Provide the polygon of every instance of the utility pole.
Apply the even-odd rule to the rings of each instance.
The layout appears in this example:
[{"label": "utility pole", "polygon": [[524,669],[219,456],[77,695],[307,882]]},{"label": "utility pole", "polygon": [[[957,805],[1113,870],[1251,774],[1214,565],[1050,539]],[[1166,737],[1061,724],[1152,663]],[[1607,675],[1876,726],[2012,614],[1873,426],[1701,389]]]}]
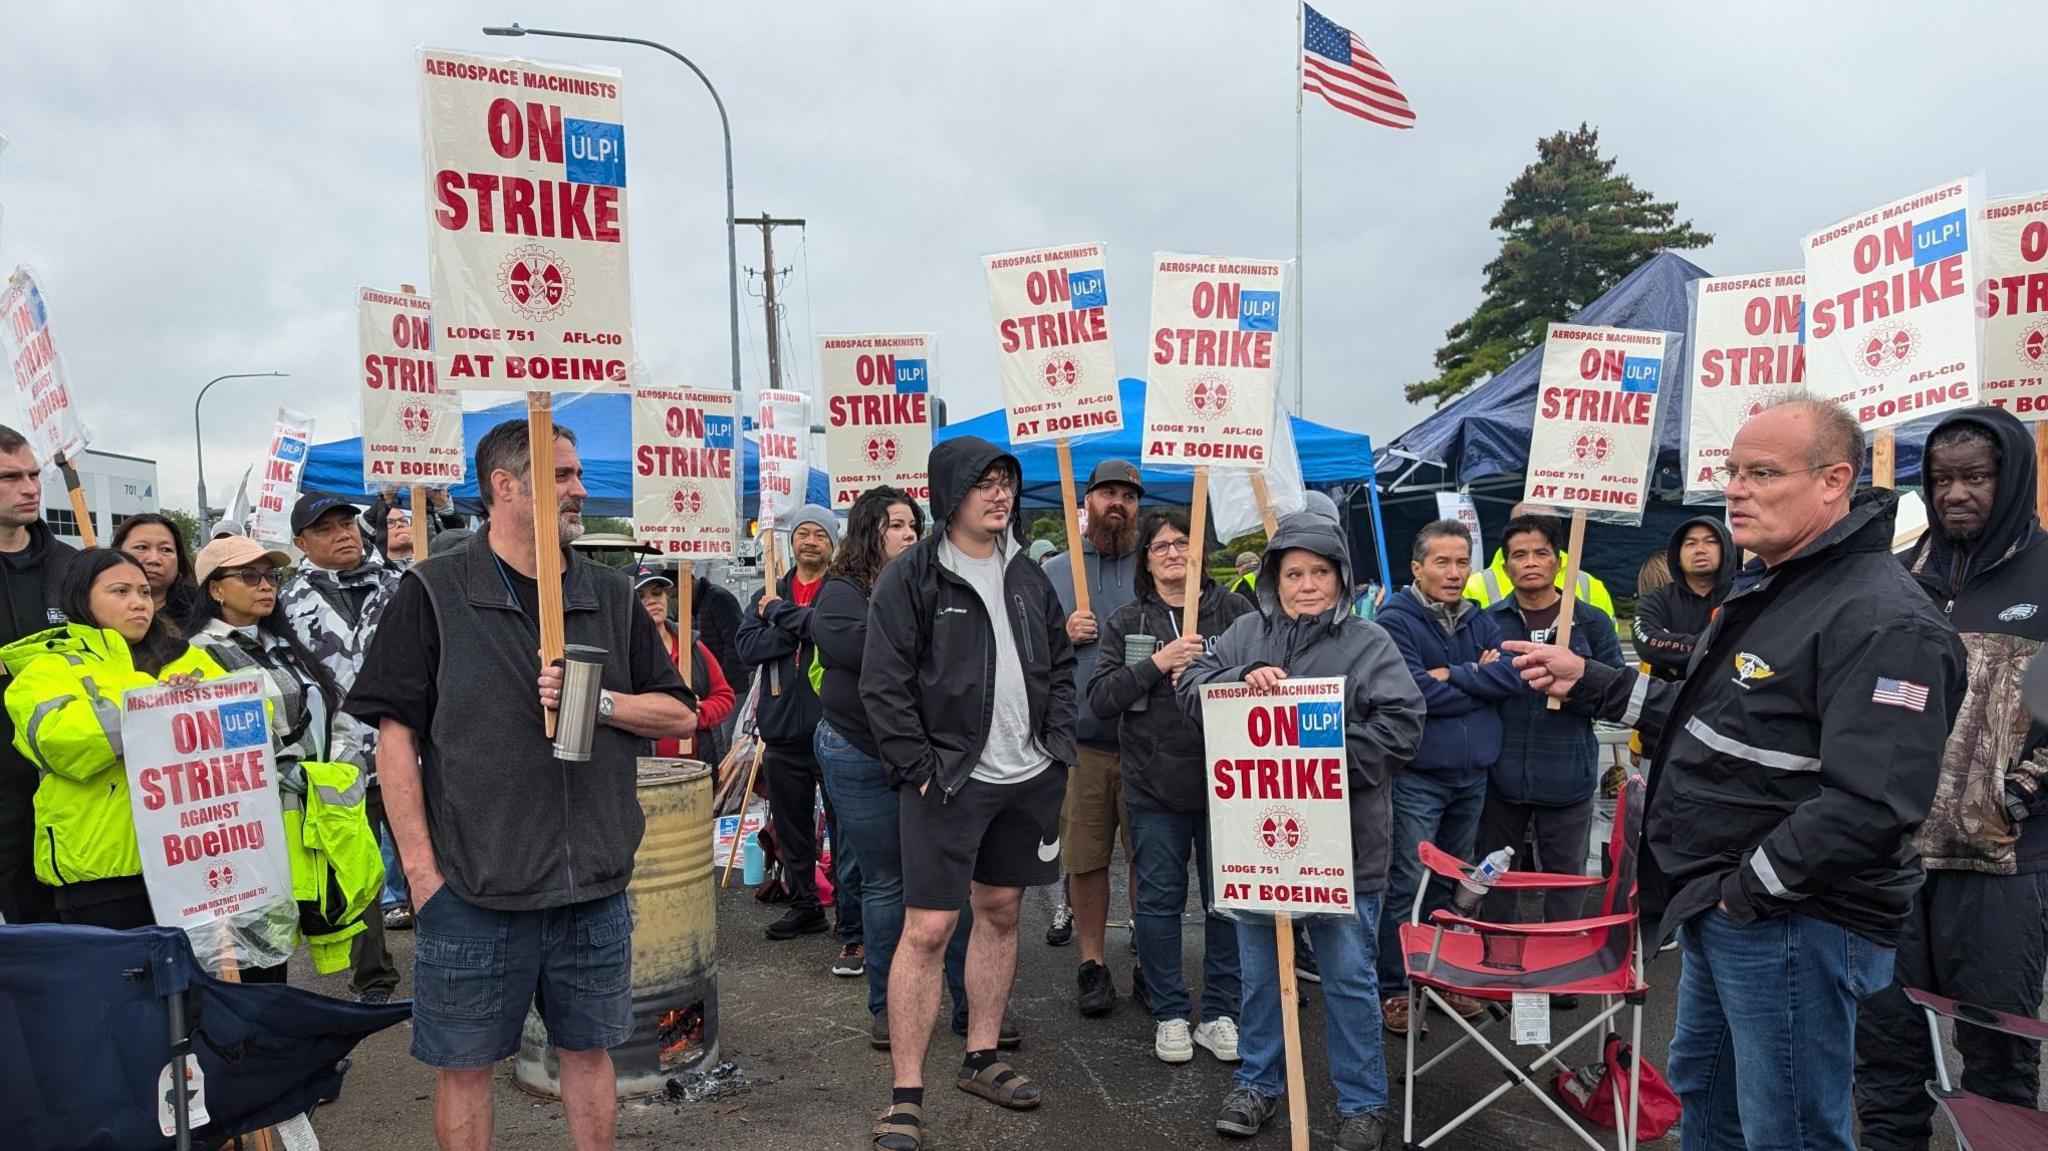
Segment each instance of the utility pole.
[{"label": "utility pole", "polygon": [[776,226],[789,226],[804,227],[804,219],[773,218],[765,212],[757,219],[751,219],[745,222],[761,229],[764,250],[763,293],[768,348],[769,384],[771,389],[780,390],[782,386],[778,320],[776,305],[776,273],[773,256],[772,231]]}]

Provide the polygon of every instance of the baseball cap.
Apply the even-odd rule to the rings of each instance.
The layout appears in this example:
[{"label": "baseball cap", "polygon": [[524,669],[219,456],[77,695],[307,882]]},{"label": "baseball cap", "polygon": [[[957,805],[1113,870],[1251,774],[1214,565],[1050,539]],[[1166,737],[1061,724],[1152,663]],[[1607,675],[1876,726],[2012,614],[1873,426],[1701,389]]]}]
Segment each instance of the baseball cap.
[{"label": "baseball cap", "polygon": [[648,585],[657,583],[672,586],[674,581],[666,574],[645,564],[635,566],[632,577],[633,590],[637,592]]},{"label": "baseball cap", "polygon": [[1134,488],[1141,499],[1144,492],[1138,469],[1128,462],[1120,459],[1106,459],[1096,465],[1091,474],[1085,491],[1090,492],[1106,484],[1121,484]]},{"label": "baseball cap", "polygon": [[324,515],[337,508],[347,509],[351,516],[359,515],[362,509],[340,498],[309,493],[301,496],[294,505],[290,518],[290,528],[294,536],[298,535]]},{"label": "baseball cap", "polygon": [[279,570],[289,565],[290,557],[281,550],[269,548],[244,536],[230,535],[218,538],[208,543],[194,558],[194,577],[198,583],[205,584],[214,572],[225,569],[241,567],[261,559],[269,559]]}]

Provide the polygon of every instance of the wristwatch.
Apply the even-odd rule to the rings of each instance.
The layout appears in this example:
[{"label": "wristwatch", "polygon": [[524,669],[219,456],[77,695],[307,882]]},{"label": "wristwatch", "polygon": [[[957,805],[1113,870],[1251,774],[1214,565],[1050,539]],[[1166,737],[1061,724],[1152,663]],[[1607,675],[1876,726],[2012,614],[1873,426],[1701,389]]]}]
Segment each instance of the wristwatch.
[{"label": "wristwatch", "polygon": [[615,700],[612,694],[607,690],[601,690],[597,707],[597,715],[600,720],[608,720],[613,716],[615,709]]}]

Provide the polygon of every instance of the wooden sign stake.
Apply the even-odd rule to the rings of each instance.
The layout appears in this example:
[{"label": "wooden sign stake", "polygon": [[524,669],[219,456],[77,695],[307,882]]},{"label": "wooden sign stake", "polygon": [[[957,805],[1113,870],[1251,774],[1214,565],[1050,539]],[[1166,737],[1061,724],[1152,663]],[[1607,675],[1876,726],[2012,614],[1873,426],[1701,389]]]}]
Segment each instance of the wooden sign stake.
[{"label": "wooden sign stake", "polygon": [[1277,530],[1277,517],[1273,509],[1269,487],[1262,472],[1252,472],[1250,476],[1252,489],[1259,509],[1262,522],[1269,542]]},{"label": "wooden sign stake", "polygon": [[[1555,644],[1568,650],[1576,599],[1575,595],[1583,547],[1587,516],[1585,509],[1578,509],[1573,512],[1569,533],[1568,554],[1562,600],[1556,624]],[[1556,696],[1548,697],[1547,706],[1550,710],[1559,710],[1563,704]]]},{"label": "wooden sign stake", "polygon": [[[692,560],[678,560],[676,580],[677,604],[677,646],[676,661],[679,671],[687,684],[690,679],[690,669],[694,666],[695,642],[692,624],[694,581]],[[695,734],[687,741],[693,758],[699,745]]]},{"label": "wooden sign stake", "polygon": [[60,453],[53,459],[60,470],[75,517],[78,521],[79,533],[83,546],[89,549],[97,546],[96,531],[81,484],[80,478],[72,461]]},{"label": "wooden sign stake", "polygon": [[1276,957],[1280,976],[1279,996],[1282,1010],[1288,1111],[1292,1151],[1308,1151],[1310,1142],[1299,1013],[1299,997],[1295,967],[1295,949],[1291,915],[1275,914],[1273,919],[1276,936]]},{"label": "wooden sign stake", "polygon": [[[554,433],[551,392],[527,392],[527,414],[530,449],[530,485],[533,494],[536,574],[538,591],[542,667],[552,666],[562,659],[565,640],[562,593],[562,556],[558,514],[559,502],[555,494]],[[550,710],[544,712],[544,734],[552,740],[556,732],[557,712]]]},{"label": "wooden sign stake", "polygon": [[2037,517],[2043,524],[2048,524],[2048,483],[2041,482],[2039,477],[2048,475],[2048,421],[2035,424],[2035,435],[2037,466]]},{"label": "wooden sign stake", "polygon": [[1896,486],[1896,438],[1893,429],[1879,429],[1873,434],[1872,453],[1872,487],[1877,488],[1892,488]]},{"label": "wooden sign stake", "polygon": [[[780,579],[778,552],[776,546],[777,533],[773,528],[766,530],[762,554],[765,593],[772,593],[777,589]],[[770,663],[768,667],[770,695],[778,698],[782,693],[782,686],[779,673],[780,663]]]},{"label": "wooden sign stake", "polygon": [[[1069,440],[1064,436],[1055,441],[1070,570],[1074,586],[1076,612],[1092,612],[1088,589],[1079,516],[1079,502]],[[1021,490],[1016,496],[1021,503],[1022,495]]]},{"label": "wooden sign stake", "polygon": [[429,558],[429,538],[431,534],[427,521],[426,486],[419,484],[413,484],[410,491],[411,511],[413,522],[414,554],[416,562]]},{"label": "wooden sign stake", "polygon": [[1195,468],[1189,513],[1189,576],[1184,599],[1182,636],[1199,635],[1199,614],[1204,556],[1209,478],[1209,469],[1204,465]]}]

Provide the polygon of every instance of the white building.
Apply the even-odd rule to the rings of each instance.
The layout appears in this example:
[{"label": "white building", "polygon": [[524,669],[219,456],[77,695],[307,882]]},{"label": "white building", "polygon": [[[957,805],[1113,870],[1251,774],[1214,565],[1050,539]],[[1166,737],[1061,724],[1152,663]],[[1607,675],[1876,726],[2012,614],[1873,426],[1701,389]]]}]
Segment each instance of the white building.
[{"label": "white building", "polygon": [[[156,461],[87,448],[76,464],[80,482],[101,545],[110,543],[112,532],[132,514],[161,511]],[[43,515],[53,534],[76,546],[82,544],[78,522],[64,484],[51,473],[46,471],[43,493]]]}]

